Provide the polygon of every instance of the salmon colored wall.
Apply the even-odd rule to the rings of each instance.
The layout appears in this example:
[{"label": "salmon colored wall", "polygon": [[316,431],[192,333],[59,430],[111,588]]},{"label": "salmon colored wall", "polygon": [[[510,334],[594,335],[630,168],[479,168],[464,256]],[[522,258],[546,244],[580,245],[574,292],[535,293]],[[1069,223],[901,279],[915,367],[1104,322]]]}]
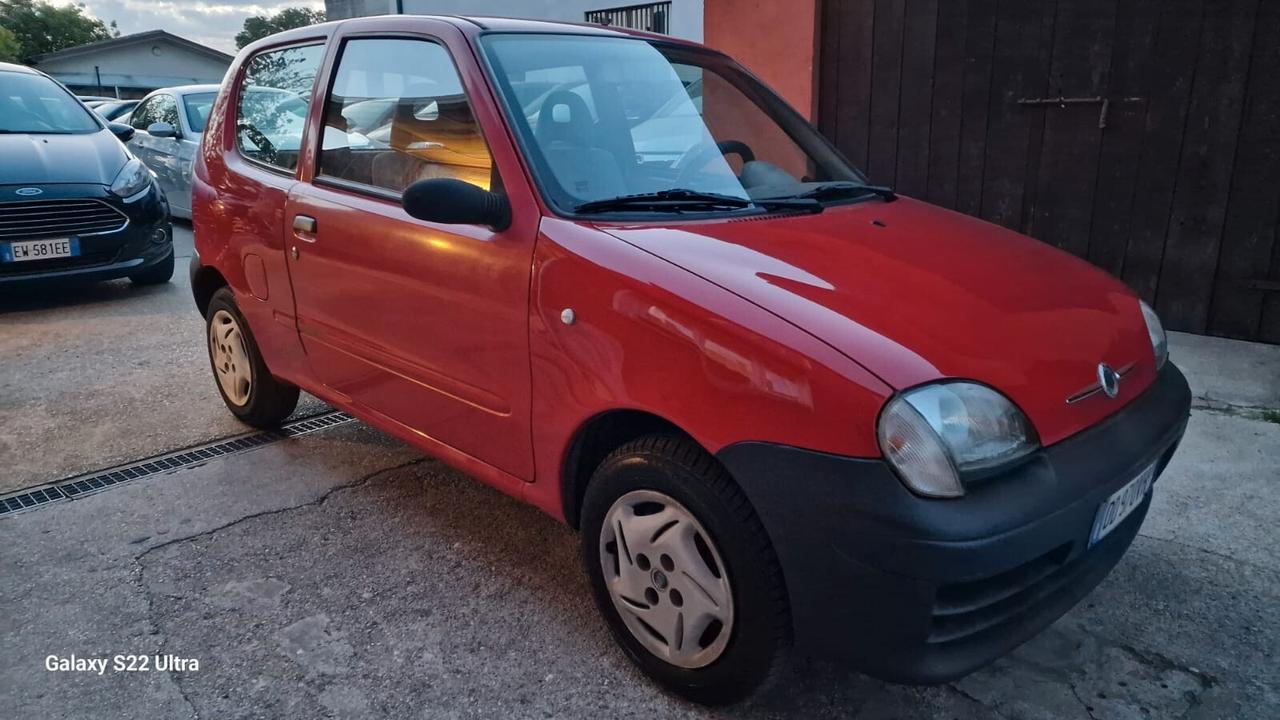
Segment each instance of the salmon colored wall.
[{"label": "salmon colored wall", "polygon": [[704,0],[704,43],[733,57],[762,79],[799,111],[813,121],[816,115],[815,94],[815,76],[818,0]]}]

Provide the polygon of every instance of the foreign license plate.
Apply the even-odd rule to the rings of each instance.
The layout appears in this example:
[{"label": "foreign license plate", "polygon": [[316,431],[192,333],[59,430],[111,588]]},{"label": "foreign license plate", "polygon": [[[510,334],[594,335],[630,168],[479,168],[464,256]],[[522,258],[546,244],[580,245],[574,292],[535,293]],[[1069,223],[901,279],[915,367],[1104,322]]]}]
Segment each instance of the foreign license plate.
[{"label": "foreign license plate", "polygon": [[14,242],[0,245],[0,262],[17,262],[41,260],[78,256],[80,251],[78,238],[56,238],[54,239]]},{"label": "foreign license plate", "polygon": [[1140,505],[1150,491],[1155,475],[1155,463],[1153,463],[1112,495],[1100,505],[1096,514],[1089,542],[1090,548],[1113,530]]}]

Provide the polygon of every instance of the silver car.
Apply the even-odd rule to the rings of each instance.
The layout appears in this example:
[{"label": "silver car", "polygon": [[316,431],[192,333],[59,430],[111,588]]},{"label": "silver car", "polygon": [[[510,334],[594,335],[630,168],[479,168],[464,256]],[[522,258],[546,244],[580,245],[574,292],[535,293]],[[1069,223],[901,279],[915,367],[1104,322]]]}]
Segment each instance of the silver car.
[{"label": "silver car", "polygon": [[219,89],[217,84],[182,86],[155,90],[144,98],[133,111],[129,123],[136,131],[128,145],[131,151],[156,174],[158,181],[168,198],[172,215],[189,219],[191,215],[191,184],[193,164],[211,108]]}]

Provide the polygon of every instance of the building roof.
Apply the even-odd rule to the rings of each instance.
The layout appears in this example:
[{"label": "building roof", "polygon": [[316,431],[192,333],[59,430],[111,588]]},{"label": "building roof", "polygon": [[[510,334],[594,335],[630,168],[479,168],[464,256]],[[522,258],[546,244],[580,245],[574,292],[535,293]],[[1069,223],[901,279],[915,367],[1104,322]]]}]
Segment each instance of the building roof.
[{"label": "building roof", "polygon": [[77,46],[35,56],[29,59],[34,64],[40,64],[51,60],[67,58],[111,48],[121,47],[133,44],[158,40],[163,40],[229,64],[234,58],[230,55],[162,30],[152,30],[88,43]]}]

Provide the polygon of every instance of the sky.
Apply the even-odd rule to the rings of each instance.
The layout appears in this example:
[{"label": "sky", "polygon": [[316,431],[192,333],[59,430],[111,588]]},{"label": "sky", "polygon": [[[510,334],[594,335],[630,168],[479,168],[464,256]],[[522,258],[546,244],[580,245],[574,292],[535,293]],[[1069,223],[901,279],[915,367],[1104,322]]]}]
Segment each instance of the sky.
[{"label": "sky", "polygon": [[162,29],[196,42],[232,54],[236,52],[234,37],[241,29],[245,18],[255,15],[269,15],[283,8],[302,6],[324,10],[324,0],[82,0],[86,13],[107,22],[115,20],[122,35],[157,29]]}]

